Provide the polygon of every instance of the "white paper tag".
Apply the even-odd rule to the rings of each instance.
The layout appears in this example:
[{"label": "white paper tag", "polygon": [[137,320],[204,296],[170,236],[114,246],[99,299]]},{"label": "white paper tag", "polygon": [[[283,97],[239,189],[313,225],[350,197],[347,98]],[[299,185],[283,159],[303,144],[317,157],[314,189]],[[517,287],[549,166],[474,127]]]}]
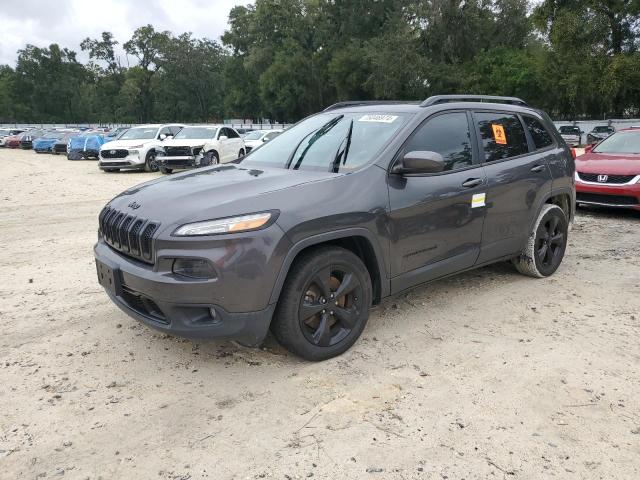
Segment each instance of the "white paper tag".
[{"label": "white paper tag", "polygon": [[394,115],[372,114],[368,114],[361,117],[358,121],[363,122],[388,123],[392,123],[399,117]]},{"label": "white paper tag", "polygon": [[485,205],[486,197],[486,193],[481,193],[477,194],[473,194],[471,204],[472,208],[477,208],[486,206]]}]

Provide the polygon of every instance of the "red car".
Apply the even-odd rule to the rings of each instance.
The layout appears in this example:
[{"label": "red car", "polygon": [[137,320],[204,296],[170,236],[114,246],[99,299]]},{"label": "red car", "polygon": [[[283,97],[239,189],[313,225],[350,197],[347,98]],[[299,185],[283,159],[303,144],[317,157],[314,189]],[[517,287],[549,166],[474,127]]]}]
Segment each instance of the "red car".
[{"label": "red car", "polygon": [[578,204],[595,205],[633,209],[640,211],[640,126],[618,131],[592,148],[588,148],[585,154],[576,158],[576,199]]},{"label": "red car", "polygon": [[12,148],[20,148],[20,143],[22,139],[23,135],[25,135],[25,133],[20,133],[20,134],[9,136],[5,138],[5,147]]}]

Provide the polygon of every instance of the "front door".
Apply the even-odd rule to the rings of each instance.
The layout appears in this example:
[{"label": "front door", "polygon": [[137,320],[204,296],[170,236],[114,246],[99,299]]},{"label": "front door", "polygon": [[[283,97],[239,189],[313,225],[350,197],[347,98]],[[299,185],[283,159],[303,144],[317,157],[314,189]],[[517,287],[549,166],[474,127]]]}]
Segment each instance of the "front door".
[{"label": "front door", "polygon": [[398,292],[414,285],[472,267],[479,255],[485,209],[486,175],[478,159],[474,133],[470,126],[470,113],[463,111],[448,111],[429,118],[414,131],[399,153],[397,159],[412,151],[433,151],[441,154],[445,162],[445,169],[442,173],[422,175],[389,175],[390,216],[391,226],[391,253],[392,293]]}]

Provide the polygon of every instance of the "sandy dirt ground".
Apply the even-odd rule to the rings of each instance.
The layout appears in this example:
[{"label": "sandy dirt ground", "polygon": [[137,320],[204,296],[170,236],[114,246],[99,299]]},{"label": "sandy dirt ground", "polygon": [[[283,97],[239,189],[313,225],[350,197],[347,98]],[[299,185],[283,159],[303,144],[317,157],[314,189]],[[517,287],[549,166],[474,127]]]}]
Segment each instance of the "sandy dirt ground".
[{"label": "sandy dirt ground", "polygon": [[288,354],[270,337],[262,349],[247,349],[224,341],[199,344],[163,335],[135,322],[116,308],[98,286],[92,252],[99,210],[114,195],[157,174],[133,173],[105,174],[91,161],[72,162],[61,156],[39,155],[31,151],[0,150],[0,412],[0,478],[145,479],[292,479],[305,478],[352,479],[640,479],[640,215],[629,212],[581,210],[574,225],[565,262],[555,276],[541,281],[521,276],[505,263],[421,287],[385,302],[372,316],[362,337],[347,354],[315,365]]}]

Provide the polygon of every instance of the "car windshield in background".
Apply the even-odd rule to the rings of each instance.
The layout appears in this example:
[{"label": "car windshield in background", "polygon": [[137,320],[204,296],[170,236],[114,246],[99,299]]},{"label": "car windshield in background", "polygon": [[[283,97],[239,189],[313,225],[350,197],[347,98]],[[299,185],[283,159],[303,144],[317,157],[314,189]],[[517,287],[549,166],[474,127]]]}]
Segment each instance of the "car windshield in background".
[{"label": "car windshield in background", "polygon": [[338,172],[353,170],[371,161],[375,155],[401,126],[405,120],[405,115],[396,113],[390,114],[350,113],[341,114],[331,113],[324,113],[309,118],[282,133],[247,156],[243,164],[293,169]]},{"label": "car windshield in background", "polygon": [[614,130],[610,127],[604,126],[595,126],[593,130],[594,133],[608,133],[613,131]]},{"label": "car windshield in background", "polygon": [[640,130],[636,130],[632,131],[615,133],[604,140],[595,148],[593,150],[594,153],[621,153],[640,154]]},{"label": "car windshield in background", "polygon": [[559,130],[561,134],[574,134],[579,135],[580,131],[578,127],[562,126]]},{"label": "car windshield in background", "polygon": [[154,139],[156,135],[157,128],[132,128],[128,130],[122,135],[117,140],[129,140],[150,139]]},{"label": "car windshield in background", "polygon": [[175,135],[174,139],[209,139],[214,138],[218,127],[186,127],[181,130]]},{"label": "car windshield in background", "polygon": [[244,140],[257,140],[261,139],[262,136],[266,134],[266,132],[260,131],[253,131],[249,133],[244,137]]},{"label": "car windshield in background", "polygon": [[50,132],[43,135],[42,138],[49,139],[57,139],[62,137],[63,133],[61,132]]}]

